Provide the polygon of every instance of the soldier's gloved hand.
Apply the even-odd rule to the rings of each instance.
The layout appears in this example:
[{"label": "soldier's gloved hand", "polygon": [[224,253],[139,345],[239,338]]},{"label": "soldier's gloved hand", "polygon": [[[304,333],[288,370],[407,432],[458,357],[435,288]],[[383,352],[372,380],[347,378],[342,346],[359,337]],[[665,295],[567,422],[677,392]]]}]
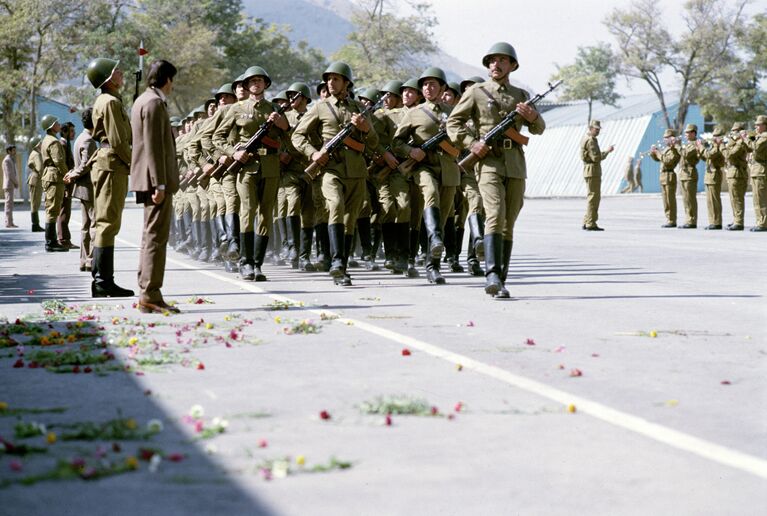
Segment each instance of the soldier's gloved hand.
[{"label": "soldier's gloved hand", "polygon": [[351,122],[354,126],[362,132],[365,133],[369,132],[370,126],[366,118],[362,115],[358,113],[352,114]]},{"label": "soldier's gloved hand", "polygon": [[426,156],[425,152],[421,149],[416,147],[417,148],[412,148],[409,154],[410,158],[418,162],[422,161]]},{"label": "soldier's gloved hand", "polygon": [[326,165],[329,159],[328,153],[324,149],[317,152],[312,153],[311,159],[319,165],[322,166]]},{"label": "soldier's gloved hand", "polygon": [[395,156],[390,152],[386,151],[383,156],[383,158],[387,166],[392,169],[396,169],[399,163]]},{"label": "soldier's gloved hand", "polygon": [[248,152],[245,150],[236,150],[233,156],[233,159],[240,162],[244,164],[247,164],[252,157],[252,154]]},{"label": "soldier's gloved hand", "polygon": [[538,118],[539,114],[534,108],[529,105],[525,103],[518,103],[516,106],[516,111],[528,122],[532,123]]},{"label": "soldier's gloved hand", "polygon": [[282,115],[278,113],[274,112],[269,116],[268,120],[272,122],[275,126],[285,131],[290,128],[289,124],[286,118]]},{"label": "soldier's gloved hand", "polygon": [[471,152],[476,155],[481,159],[485,157],[490,150],[489,146],[482,141],[478,141],[473,143],[470,149]]}]

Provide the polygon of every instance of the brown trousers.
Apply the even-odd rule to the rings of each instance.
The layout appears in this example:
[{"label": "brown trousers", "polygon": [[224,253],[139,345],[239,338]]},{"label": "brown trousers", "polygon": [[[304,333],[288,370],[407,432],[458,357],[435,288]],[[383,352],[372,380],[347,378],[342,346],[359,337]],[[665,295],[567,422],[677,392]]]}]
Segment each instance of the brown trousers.
[{"label": "brown trousers", "polygon": [[166,261],[166,252],[173,209],[172,196],[167,196],[160,205],[146,204],[144,208],[144,228],[142,236],[138,274],[138,281],[140,292],[139,297],[140,301],[155,303],[164,301],[160,290],[163,284]]}]

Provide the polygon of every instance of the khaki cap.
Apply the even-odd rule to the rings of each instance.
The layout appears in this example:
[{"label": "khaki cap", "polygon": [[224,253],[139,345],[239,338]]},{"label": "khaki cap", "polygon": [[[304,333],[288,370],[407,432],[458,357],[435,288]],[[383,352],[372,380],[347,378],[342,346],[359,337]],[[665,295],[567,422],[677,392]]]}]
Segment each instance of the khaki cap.
[{"label": "khaki cap", "polygon": [[589,125],[589,127],[601,128],[601,122],[598,120],[592,120]]},{"label": "khaki cap", "polygon": [[720,126],[718,126],[714,129],[713,134],[713,136],[718,137],[724,136],[725,132]]},{"label": "khaki cap", "polygon": [[732,127],[731,131],[740,131],[745,130],[745,124],[742,122],[735,122]]},{"label": "khaki cap", "polygon": [[767,115],[760,115],[756,117],[755,125],[757,125],[763,124],[767,125]]},{"label": "khaki cap", "polygon": [[684,132],[696,132],[697,134],[698,128],[696,124],[695,124],[687,124],[687,126],[685,128]]},{"label": "khaki cap", "polygon": [[675,137],[676,135],[673,129],[666,129],[663,134],[663,136],[664,138],[669,137]]}]

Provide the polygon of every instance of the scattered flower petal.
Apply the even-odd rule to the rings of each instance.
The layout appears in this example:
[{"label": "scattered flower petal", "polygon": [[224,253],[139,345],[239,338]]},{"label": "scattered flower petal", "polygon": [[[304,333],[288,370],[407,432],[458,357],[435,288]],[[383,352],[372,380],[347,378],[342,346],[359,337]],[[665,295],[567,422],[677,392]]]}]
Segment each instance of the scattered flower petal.
[{"label": "scattered flower petal", "polygon": [[582,371],[580,369],[574,368],[575,369],[571,369],[569,376],[572,377],[579,377],[583,375]]},{"label": "scattered flower petal", "polygon": [[268,447],[268,441],[265,439],[261,439],[260,441],[259,439],[258,446],[260,448],[264,448]]},{"label": "scattered flower petal", "polygon": [[722,385],[731,385],[731,382],[728,380],[723,380],[719,383]]},{"label": "scattered flower petal", "polygon": [[575,413],[576,411],[577,410],[575,405],[574,404],[570,404],[568,405],[567,406],[567,412],[570,413]]},{"label": "scattered flower petal", "polygon": [[300,466],[304,466],[306,461],[305,456],[303,455],[298,455],[296,458],[296,464]]},{"label": "scattered flower petal", "polygon": [[401,355],[404,356],[409,356],[412,354],[410,350],[406,348],[403,348],[401,352]]},{"label": "scattered flower petal", "polygon": [[12,459],[9,464],[9,469],[10,467],[11,471],[18,472],[22,471],[23,467],[22,462],[16,459]]},{"label": "scattered flower petal", "polygon": [[469,327],[474,327],[475,325],[475,323],[471,320],[467,322],[466,326]]},{"label": "scattered flower petal", "polygon": [[330,420],[331,418],[331,417],[330,413],[325,410],[322,410],[319,415],[319,417],[323,420]]},{"label": "scattered flower petal", "polygon": [[530,346],[534,346],[536,345],[535,340],[531,338],[527,338],[525,342],[526,345]]}]

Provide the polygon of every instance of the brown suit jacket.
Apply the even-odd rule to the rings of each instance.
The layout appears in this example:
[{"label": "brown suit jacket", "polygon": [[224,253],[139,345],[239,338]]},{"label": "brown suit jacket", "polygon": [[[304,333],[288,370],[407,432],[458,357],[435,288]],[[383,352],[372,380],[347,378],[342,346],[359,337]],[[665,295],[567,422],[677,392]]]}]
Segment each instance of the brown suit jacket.
[{"label": "brown suit jacket", "polygon": [[[149,87],[136,100],[131,111],[131,123],[133,142],[130,177],[132,191],[150,195],[158,185],[165,185],[166,196],[178,192],[179,175],[177,166],[175,144],[165,103],[155,89]],[[143,196],[137,194],[137,200]]]},{"label": "brown suit jacket", "polygon": [[74,185],[73,197],[88,202],[92,202],[94,198],[93,185],[90,175],[92,164],[88,162],[98,149],[95,141],[89,131],[85,130],[76,138],[74,145]]}]

